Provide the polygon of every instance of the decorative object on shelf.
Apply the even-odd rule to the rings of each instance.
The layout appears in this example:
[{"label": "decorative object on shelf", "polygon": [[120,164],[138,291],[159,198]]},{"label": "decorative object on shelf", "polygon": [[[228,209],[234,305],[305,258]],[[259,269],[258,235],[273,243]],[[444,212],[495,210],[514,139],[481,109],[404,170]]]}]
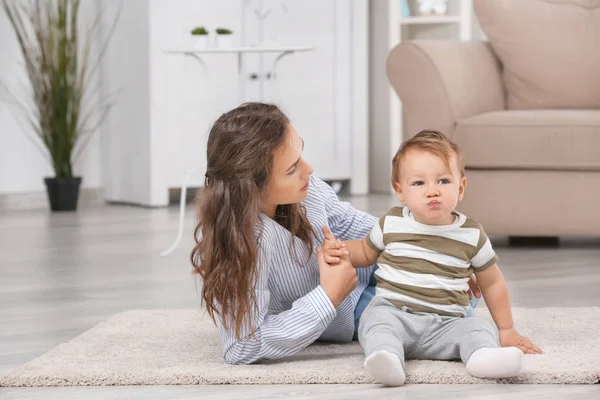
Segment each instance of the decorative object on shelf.
[{"label": "decorative object on shelf", "polygon": [[216,30],[215,43],[216,47],[219,48],[232,48],[233,46],[232,33],[234,33],[230,30],[225,28],[217,28]]},{"label": "decorative object on shelf", "polygon": [[108,113],[111,103],[105,99],[90,97],[96,90],[95,84],[89,80],[97,73],[111,36],[117,24],[120,8],[104,40],[99,40],[97,50],[93,45],[94,39],[100,36],[99,19],[82,35],[80,16],[80,0],[59,0],[30,3],[19,0],[2,0],[3,7],[18,41],[32,92],[25,102],[8,91],[33,133],[28,135],[27,128],[23,130],[26,135],[50,160],[55,176],[44,178],[51,211],[76,211],[82,177],[73,175],[73,166],[82,154],[91,137]]},{"label": "decorative object on shelf", "polygon": [[408,0],[400,0],[401,4],[401,16],[404,18],[409,17],[411,16],[411,12],[408,4]]},{"label": "decorative object on shelf", "polygon": [[194,28],[191,32],[191,33],[196,39],[196,44],[198,48],[207,48],[208,46],[208,36],[209,32],[203,27],[201,26]]},{"label": "decorative object on shelf", "polygon": [[448,0],[417,0],[419,12],[419,15],[424,16],[433,16],[446,15],[448,7]]},{"label": "decorative object on shelf", "polygon": [[[272,11],[278,6],[286,13],[288,13],[288,9],[285,3],[285,0],[278,0],[277,4],[273,5],[273,1],[268,3],[272,6],[269,8],[265,8],[263,0],[259,2],[260,7],[254,7],[253,10],[258,22],[259,44],[260,45],[264,44],[265,40],[264,33],[264,23],[267,18]],[[243,7],[245,8],[253,3],[252,0],[243,0]]]}]

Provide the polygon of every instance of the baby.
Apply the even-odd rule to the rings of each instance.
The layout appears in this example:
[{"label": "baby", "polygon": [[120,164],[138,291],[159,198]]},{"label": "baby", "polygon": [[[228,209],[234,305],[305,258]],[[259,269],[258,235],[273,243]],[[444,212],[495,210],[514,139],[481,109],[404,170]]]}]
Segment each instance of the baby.
[{"label": "baby", "polygon": [[[514,326],[506,283],[497,265],[497,257],[481,224],[454,210],[463,197],[466,184],[462,154],[459,148],[440,132],[425,129],[403,144],[393,159],[392,185],[404,207],[394,207],[384,215],[365,239],[342,242],[336,239],[327,230],[323,248],[326,261],[332,265],[348,255],[355,268],[366,267],[378,262],[376,295],[361,315],[357,335],[366,355],[364,368],[376,381],[389,386],[399,386],[405,383],[404,359],[452,360],[460,358],[466,365],[467,373],[482,378],[503,378],[519,375],[524,353],[542,353],[540,349],[529,340],[518,333]],[[469,302],[469,277],[475,275],[496,327],[483,318],[472,317],[465,318]]]}]

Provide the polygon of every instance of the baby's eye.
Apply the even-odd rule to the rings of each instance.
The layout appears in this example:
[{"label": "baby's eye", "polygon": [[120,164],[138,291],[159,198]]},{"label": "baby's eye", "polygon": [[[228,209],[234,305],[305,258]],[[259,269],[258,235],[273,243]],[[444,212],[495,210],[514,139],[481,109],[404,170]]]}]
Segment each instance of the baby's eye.
[{"label": "baby's eye", "polygon": [[423,181],[415,181],[417,182],[413,182],[412,185],[413,186],[420,186],[424,184]]},{"label": "baby's eye", "polygon": [[447,179],[441,179],[440,178],[439,183],[444,184],[448,184],[451,182]]}]

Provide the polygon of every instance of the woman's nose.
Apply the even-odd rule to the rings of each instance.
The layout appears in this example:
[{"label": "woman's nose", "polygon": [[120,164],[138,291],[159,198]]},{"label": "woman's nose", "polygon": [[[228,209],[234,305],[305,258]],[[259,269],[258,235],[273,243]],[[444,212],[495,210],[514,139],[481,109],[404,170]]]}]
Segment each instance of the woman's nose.
[{"label": "woman's nose", "polygon": [[314,170],[313,169],[311,165],[307,162],[303,160],[305,165],[305,171],[306,175],[312,175]]}]

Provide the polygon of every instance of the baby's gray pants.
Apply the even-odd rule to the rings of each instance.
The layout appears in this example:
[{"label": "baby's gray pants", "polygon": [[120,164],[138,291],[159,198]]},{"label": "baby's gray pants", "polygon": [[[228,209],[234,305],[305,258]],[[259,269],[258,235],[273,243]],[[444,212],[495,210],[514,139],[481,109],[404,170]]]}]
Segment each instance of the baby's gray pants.
[{"label": "baby's gray pants", "polygon": [[479,317],[469,317],[461,318],[440,316],[433,313],[414,312],[405,307],[400,309],[381,296],[376,296],[365,309],[360,319],[358,331],[358,339],[367,357],[372,353],[379,350],[385,350],[397,355],[404,365],[405,359],[453,360],[460,358],[465,364],[468,360],[472,353],[481,348],[495,348],[499,347],[497,327],[487,320]]}]

